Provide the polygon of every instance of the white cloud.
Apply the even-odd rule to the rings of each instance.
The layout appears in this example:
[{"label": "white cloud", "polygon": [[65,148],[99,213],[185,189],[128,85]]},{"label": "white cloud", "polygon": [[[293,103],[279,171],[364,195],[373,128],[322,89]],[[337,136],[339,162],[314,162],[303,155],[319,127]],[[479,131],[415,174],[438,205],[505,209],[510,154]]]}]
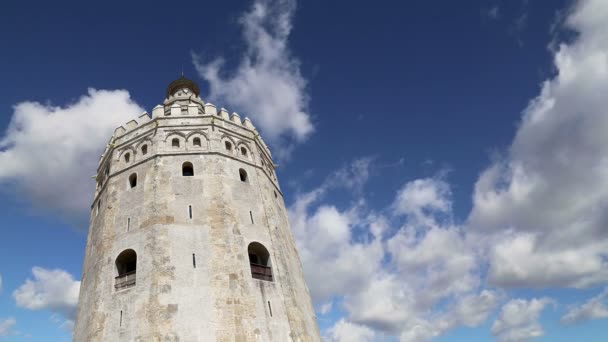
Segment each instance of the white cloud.
[{"label": "white cloud", "polygon": [[14,112],[10,123],[4,135],[0,140],[0,183],[15,185],[18,191],[22,191],[39,207],[61,215],[71,221],[79,223],[88,222],[88,213],[95,185],[90,177],[95,174],[99,157],[115,128],[125,123],[144,110],[131,100],[128,92],[123,90],[99,90],[89,89],[88,94],[81,97],[75,102],[63,107],[46,105],[36,102],[21,102],[14,106]]},{"label": "white cloud", "polygon": [[[336,340],[350,332],[357,333],[371,331],[377,336],[399,336],[402,341],[427,341],[459,326],[477,326],[483,323],[498,304],[500,297],[496,291],[480,290],[481,282],[475,255],[461,228],[439,217],[451,217],[451,193],[447,183],[438,179],[421,179],[406,183],[396,194],[395,202],[380,212],[394,212],[399,214],[391,218],[366,208],[362,190],[369,174],[369,163],[358,173],[363,175],[357,186],[347,187],[355,197],[350,208],[340,209],[323,201],[331,190],[345,185],[336,182],[335,177],[349,170],[360,170],[354,163],[334,173],[318,188],[297,197],[296,201],[289,209],[290,218],[296,238],[306,277],[314,300],[319,308],[331,300],[345,310],[346,316],[325,334]],[[364,334],[362,338],[372,338],[374,335]]]},{"label": "white cloud", "polygon": [[[306,92],[306,81],[301,74],[298,60],[291,55],[288,46],[288,40],[292,27],[292,22],[296,4],[295,0],[256,0],[250,10],[243,15],[240,20],[247,49],[237,69],[227,77],[223,76],[224,61],[221,57],[207,64],[194,54],[193,61],[200,75],[210,83],[210,99],[219,103],[227,103],[231,110],[241,111],[252,117],[254,125],[261,128],[263,135],[275,143],[281,139],[291,137],[298,141],[304,140],[314,129],[308,109],[308,96]],[[280,148],[279,152],[285,153],[288,147]]]},{"label": "white cloud", "polygon": [[601,0],[578,1],[565,23],[579,35],[569,43],[562,43],[554,52],[554,63],[557,74],[544,82],[540,93],[527,107],[514,139],[505,158],[496,162],[483,172],[476,183],[472,211],[469,217],[470,226],[481,235],[492,235],[490,249],[490,279],[495,285],[511,287],[586,287],[608,282],[608,213],[608,134],[607,98],[603,95],[608,89],[608,68],[606,61],[608,52],[608,3]]},{"label": "white cloud", "polygon": [[552,299],[546,298],[535,299],[535,298],[530,300],[518,299],[512,299],[503,306],[500,315],[493,324],[491,330],[492,334],[496,336],[499,341],[504,342],[517,342],[526,341],[544,335],[544,331],[539,322],[540,315],[547,305],[554,303]]},{"label": "white cloud", "polygon": [[75,280],[72,275],[63,270],[57,269],[51,270],[38,267],[34,267],[32,271],[34,279],[27,279],[24,284],[13,292],[13,297],[15,298],[17,306],[33,310],[48,310],[55,313],[59,313],[69,321],[73,321],[75,317],[79,294],[80,282]]},{"label": "white cloud", "polygon": [[[428,178],[424,179],[420,179],[407,183],[398,193],[393,205],[396,214],[410,215],[414,219],[420,221],[433,218],[432,213],[445,213],[451,211],[451,203],[449,199],[451,195],[449,185],[444,181],[440,179],[435,179]],[[419,222],[428,225],[433,222]]]},{"label": "white cloud", "polygon": [[13,318],[8,318],[1,321],[0,322],[0,337],[9,335],[11,332],[12,327],[16,324],[16,320]]},{"label": "white cloud", "polygon": [[589,320],[608,318],[608,287],[599,294],[590,299],[585,303],[579,306],[571,307],[567,313],[561,318],[561,322],[565,324],[573,324]]},{"label": "white cloud", "polygon": [[376,335],[374,331],[366,327],[342,319],[337,322],[328,330],[326,335],[324,336],[324,340],[330,342],[366,342],[373,341]]}]

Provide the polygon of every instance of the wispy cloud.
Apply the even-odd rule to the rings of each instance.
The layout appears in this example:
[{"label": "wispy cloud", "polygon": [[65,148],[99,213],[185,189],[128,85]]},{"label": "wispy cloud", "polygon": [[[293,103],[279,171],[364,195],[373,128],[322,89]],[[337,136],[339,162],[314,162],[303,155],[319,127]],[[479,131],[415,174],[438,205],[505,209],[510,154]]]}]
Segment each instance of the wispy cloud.
[{"label": "wispy cloud", "polygon": [[194,53],[193,61],[201,77],[208,81],[211,89],[210,100],[230,106],[231,110],[239,111],[252,118],[254,125],[260,128],[265,137],[272,141],[280,155],[287,156],[294,143],[303,141],[313,132],[314,128],[308,108],[309,97],[306,88],[307,82],[301,73],[298,60],[291,53],[288,46],[288,40],[292,27],[296,4],[295,0],[256,0],[252,6],[240,19],[246,49],[236,70],[229,71],[225,70],[224,59],[220,57],[211,61],[206,61]]},{"label": "wispy cloud", "polygon": [[608,287],[599,294],[593,297],[583,304],[579,306],[572,306],[565,315],[561,319],[562,324],[574,324],[589,320],[608,318]]},{"label": "wispy cloud", "polygon": [[12,331],[12,328],[16,325],[16,321],[13,317],[2,320],[0,320],[0,337],[9,335]]}]

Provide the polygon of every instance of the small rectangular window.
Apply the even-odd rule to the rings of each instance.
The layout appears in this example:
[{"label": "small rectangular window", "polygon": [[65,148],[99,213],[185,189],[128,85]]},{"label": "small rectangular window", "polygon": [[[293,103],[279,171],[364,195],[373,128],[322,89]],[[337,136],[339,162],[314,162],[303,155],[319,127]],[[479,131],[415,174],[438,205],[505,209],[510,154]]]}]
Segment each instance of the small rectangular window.
[{"label": "small rectangular window", "polygon": [[253,215],[252,216],[252,211],[250,211],[250,215],[251,223],[254,224]]},{"label": "small rectangular window", "polygon": [[192,207],[193,206],[189,205],[189,218],[191,219],[193,218]]}]

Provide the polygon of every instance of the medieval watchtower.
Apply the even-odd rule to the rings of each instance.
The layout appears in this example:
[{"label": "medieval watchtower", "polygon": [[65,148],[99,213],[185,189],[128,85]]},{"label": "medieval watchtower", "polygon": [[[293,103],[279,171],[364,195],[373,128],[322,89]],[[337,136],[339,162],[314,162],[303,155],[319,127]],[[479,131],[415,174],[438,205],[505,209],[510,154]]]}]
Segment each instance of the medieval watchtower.
[{"label": "medieval watchtower", "polygon": [[151,117],[146,113],[116,129],[99,162],[96,191],[92,209],[74,338],[77,342],[106,341],[320,341],[319,331],[272,160],[270,152],[250,120],[203,102],[198,85],[183,76],[169,85],[164,102],[154,108]]}]

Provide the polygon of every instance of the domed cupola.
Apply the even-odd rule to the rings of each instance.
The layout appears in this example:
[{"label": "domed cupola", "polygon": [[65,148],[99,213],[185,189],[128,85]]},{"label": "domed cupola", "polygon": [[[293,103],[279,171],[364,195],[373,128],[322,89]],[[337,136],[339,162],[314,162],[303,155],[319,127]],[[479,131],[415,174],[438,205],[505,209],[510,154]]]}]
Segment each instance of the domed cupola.
[{"label": "domed cupola", "polygon": [[174,97],[177,93],[181,92],[182,93],[177,95],[185,96],[183,95],[189,96],[193,93],[196,97],[200,95],[200,89],[198,85],[193,81],[189,79],[184,77],[182,73],[180,78],[170,83],[167,89],[166,97],[168,98],[173,95]]}]

